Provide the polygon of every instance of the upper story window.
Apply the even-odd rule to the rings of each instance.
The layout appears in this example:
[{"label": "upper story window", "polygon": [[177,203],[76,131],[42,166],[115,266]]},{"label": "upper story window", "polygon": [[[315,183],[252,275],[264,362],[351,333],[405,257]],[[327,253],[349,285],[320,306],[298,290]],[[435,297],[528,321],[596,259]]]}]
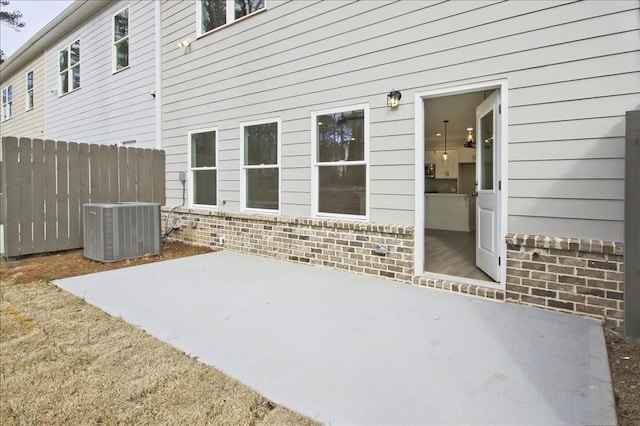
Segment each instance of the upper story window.
[{"label": "upper story window", "polygon": [[191,176],[190,195],[191,204],[210,207],[215,207],[217,203],[217,130],[216,128],[208,130],[189,132],[189,167]]},{"label": "upper story window", "polygon": [[279,212],[279,202],[280,176],[279,172],[280,154],[280,120],[265,120],[241,125],[241,135],[243,139],[241,143],[242,173],[241,178],[241,197],[243,209],[256,209],[271,212]]},{"label": "upper story window", "polygon": [[13,94],[12,85],[9,85],[2,89],[2,121],[6,120],[12,117],[12,104]]},{"label": "upper story window", "polygon": [[26,74],[26,110],[31,110],[34,106],[34,74],[33,69]]},{"label": "upper story window", "polygon": [[77,40],[69,46],[59,52],[59,96],[63,95],[79,88],[80,86],[80,40]]},{"label": "upper story window", "polygon": [[198,34],[203,34],[222,26],[233,22],[243,17],[264,9],[265,7],[265,0],[199,0],[196,2],[198,19]]},{"label": "upper story window", "polygon": [[113,72],[116,72],[129,66],[129,7],[127,6],[116,14],[114,15],[113,20]]},{"label": "upper story window", "polygon": [[313,114],[313,121],[315,128],[312,136],[313,172],[312,176],[313,212],[318,215],[353,218],[366,218],[368,210],[369,126],[369,112],[368,105],[364,105]]}]

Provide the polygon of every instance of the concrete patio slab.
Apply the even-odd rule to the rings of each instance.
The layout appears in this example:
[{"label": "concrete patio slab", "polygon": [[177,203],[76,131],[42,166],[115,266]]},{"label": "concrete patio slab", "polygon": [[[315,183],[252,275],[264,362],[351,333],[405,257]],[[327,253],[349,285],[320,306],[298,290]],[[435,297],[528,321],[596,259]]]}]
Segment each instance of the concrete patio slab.
[{"label": "concrete patio slab", "polygon": [[494,302],[332,270],[228,252],[219,252],[55,281],[57,285],[110,313],[140,327],[160,339],[240,380],[275,402],[328,424],[448,424],[517,424],[521,425],[596,424],[616,424],[615,408],[602,325],[589,319],[511,304]]}]

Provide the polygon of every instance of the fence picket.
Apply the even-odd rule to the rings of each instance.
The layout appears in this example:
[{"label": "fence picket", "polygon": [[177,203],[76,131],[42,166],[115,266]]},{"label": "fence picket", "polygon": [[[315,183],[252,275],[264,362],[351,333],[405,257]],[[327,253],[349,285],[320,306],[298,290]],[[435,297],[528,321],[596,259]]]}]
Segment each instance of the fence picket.
[{"label": "fence picket", "polygon": [[34,139],[32,142],[32,154],[33,162],[32,173],[33,179],[32,208],[33,214],[32,218],[33,226],[33,252],[45,252],[45,207],[44,196],[45,192],[44,187],[45,183],[44,166],[44,141],[41,139]]},{"label": "fence picket", "polygon": [[137,196],[138,176],[137,149],[133,148],[127,148],[127,165],[129,185],[128,186],[128,194],[127,196],[130,201],[138,200]]},{"label": "fence picket", "polygon": [[118,173],[119,175],[118,160],[118,149],[116,145],[106,146],[107,150],[107,157],[106,157],[109,180],[109,192],[108,201],[119,201],[119,180]]},{"label": "fence picket", "polygon": [[89,202],[94,203],[99,203],[104,201],[104,200],[100,191],[101,186],[100,181],[101,174],[100,171],[99,154],[100,147],[96,145],[89,145],[89,160],[90,182],[90,187]]},{"label": "fence picket", "polygon": [[32,226],[33,219],[32,204],[32,192],[33,188],[32,181],[31,139],[25,138],[19,138],[19,167],[20,185],[21,189],[19,197],[20,201],[19,207],[20,211],[20,227],[19,252],[22,254],[27,253],[31,253],[33,249]]},{"label": "fence picket", "polygon": [[80,192],[81,182],[79,182],[80,178],[79,155],[79,148],[77,143],[71,142],[68,145],[68,179],[69,183],[68,188],[68,198],[69,238],[69,248],[74,248],[82,246],[80,239],[81,234],[80,221]]},{"label": "fence picket", "polygon": [[14,257],[20,255],[18,246],[19,236],[19,220],[20,214],[19,210],[20,182],[14,177],[19,176],[18,158],[19,152],[18,139],[14,137],[6,137],[2,139],[3,145],[3,149],[4,177],[3,181],[4,191],[3,198],[5,202],[3,209],[7,214],[3,220],[5,239],[5,255],[8,257]]},{"label": "fence picket", "polygon": [[69,218],[68,195],[68,157],[67,142],[56,142],[57,174],[56,173],[57,186],[57,225],[58,235],[56,245],[57,250],[64,250],[69,249]]},{"label": "fence picket", "polygon": [[56,174],[55,141],[51,140],[45,140],[44,173],[45,177],[44,184],[45,212],[45,251],[55,251],[57,234],[56,223],[56,182],[55,178]]},{"label": "fence picket", "polygon": [[153,201],[165,205],[165,155],[164,151],[158,150],[154,150],[152,153],[153,159],[152,157],[153,177],[151,182],[152,184]]},{"label": "fence picket", "polygon": [[100,176],[99,187],[100,187],[99,191],[102,197],[100,202],[106,202],[110,201],[109,181],[108,146],[104,145],[99,145],[99,172]]},{"label": "fence picket", "polygon": [[118,148],[118,166],[119,188],[119,201],[124,202],[128,202],[134,200],[128,199],[128,191],[129,179],[127,167],[127,148],[123,146]]}]

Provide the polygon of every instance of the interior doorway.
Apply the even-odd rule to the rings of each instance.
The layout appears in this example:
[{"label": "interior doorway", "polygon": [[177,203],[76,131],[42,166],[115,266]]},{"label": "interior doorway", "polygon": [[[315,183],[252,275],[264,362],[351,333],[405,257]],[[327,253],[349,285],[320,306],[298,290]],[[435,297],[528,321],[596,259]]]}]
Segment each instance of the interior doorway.
[{"label": "interior doorway", "polygon": [[503,174],[500,100],[501,89],[495,86],[490,88],[421,98],[422,102],[424,166],[423,241],[423,271],[430,275],[454,277],[494,285],[501,282],[501,243],[502,215],[501,178]]}]

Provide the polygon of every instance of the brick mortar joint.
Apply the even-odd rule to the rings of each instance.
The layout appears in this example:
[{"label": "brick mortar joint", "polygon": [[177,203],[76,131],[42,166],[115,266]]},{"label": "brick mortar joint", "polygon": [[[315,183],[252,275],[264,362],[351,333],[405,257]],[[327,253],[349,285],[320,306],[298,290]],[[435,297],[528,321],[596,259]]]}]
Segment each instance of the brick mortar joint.
[{"label": "brick mortar joint", "polygon": [[248,220],[262,223],[266,225],[290,225],[324,229],[332,229],[352,231],[378,232],[388,234],[407,235],[413,237],[414,233],[414,226],[410,225],[403,225],[381,224],[376,223],[359,221],[327,218],[315,218],[293,217],[255,213],[235,212],[231,212],[218,210],[198,209],[183,207],[173,207],[163,206],[161,209],[162,213],[185,214],[207,217],[214,217],[222,219],[228,218],[242,220]]},{"label": "brick mortar joint", "polygon": [[563,237],[556,237],[540,235],[535,235],[515,233],[508,233],[505,238],[506,243],[514,245],[537,248],[546,248],[570,251],[575,251],[589,253],[597,253],[601,254],[606,253],[621,255],[624,253],[624,243],[620,242],[594,239],[586,239]]}]

